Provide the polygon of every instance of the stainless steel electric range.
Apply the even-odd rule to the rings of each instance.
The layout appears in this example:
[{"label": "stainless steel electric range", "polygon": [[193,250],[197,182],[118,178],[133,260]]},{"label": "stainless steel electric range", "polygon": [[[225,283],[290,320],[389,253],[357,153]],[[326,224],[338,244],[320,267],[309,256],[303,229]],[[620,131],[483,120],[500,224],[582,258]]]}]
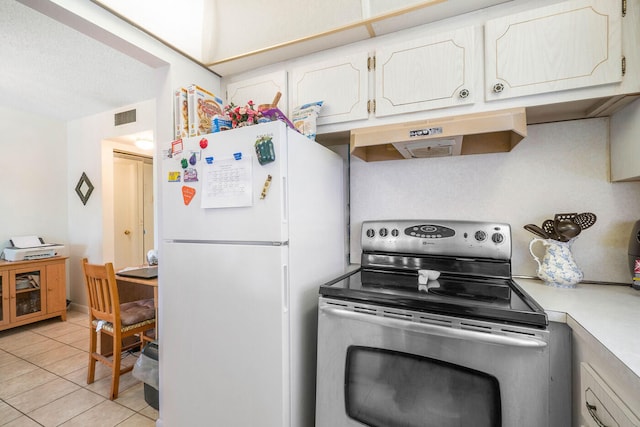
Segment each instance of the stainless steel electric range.
[{"label": "stainless steel electric range", "polygon": [[321,286],[319,304],[316,426],[320,427],[353,426],[435,426],[570,426],[570,411],[558,404],[558,396],[570,393],[570,369],[561,373],[570,356],[564,344],[560,352],[555,342],[567,343],[568,336],[564,329],[552,336],[546,313],[511,277],[511,232],[509,224],[471,221],[432,220],[364,221],[362,228],[362,255],[360,268]]}]

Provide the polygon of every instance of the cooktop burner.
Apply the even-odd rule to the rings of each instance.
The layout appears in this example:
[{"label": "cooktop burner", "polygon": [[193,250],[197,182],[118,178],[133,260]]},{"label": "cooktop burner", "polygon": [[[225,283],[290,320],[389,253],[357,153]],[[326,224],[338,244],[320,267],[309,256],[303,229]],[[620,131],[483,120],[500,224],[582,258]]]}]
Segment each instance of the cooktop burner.
[{"label": "cooktop burner", "polygon": [[512,280],[510,259],[511,253],[510,226],[505,224],[459,221],[376,221],[363,223],[362,243],[363,251],[360,268],[320,287],[320,294],[324,296],[400,308],[546,328],[548,321],[542,308]]}]

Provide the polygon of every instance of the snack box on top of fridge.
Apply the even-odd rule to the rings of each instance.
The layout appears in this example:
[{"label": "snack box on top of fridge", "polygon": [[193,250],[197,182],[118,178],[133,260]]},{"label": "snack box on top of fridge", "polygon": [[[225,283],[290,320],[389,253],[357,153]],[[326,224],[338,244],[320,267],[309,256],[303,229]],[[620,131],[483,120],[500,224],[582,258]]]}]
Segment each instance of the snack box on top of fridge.
[{"label": "snack box on top of fridge", "polygon": [[223,101],[210,92],[197,85],[193,84],[187,87],[188,110],[189,136],[195,136],[207,134],[214,132],[213,123],[214,117],[223,115]]},{"label": "snack box on top of fridge", "polygon": [[185,138],[189,136],[188,113],[187,91],[186,88],[180,88],[175,91],[174,98],[174,124],[175,130],[174,134],[176,139]]}]

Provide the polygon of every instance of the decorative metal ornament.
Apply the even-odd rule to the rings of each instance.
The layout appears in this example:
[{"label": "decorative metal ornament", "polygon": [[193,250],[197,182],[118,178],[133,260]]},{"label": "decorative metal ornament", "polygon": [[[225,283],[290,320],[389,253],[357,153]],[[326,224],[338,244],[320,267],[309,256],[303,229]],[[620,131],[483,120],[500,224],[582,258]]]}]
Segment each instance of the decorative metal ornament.
[{"label": "decorative metal ornament", "polygon": [[82,175],[75,188],[75,190],[83,204],[85,206],[91,194],[94,189],[94,187],[87,176],[85,172],[83,172]]}]

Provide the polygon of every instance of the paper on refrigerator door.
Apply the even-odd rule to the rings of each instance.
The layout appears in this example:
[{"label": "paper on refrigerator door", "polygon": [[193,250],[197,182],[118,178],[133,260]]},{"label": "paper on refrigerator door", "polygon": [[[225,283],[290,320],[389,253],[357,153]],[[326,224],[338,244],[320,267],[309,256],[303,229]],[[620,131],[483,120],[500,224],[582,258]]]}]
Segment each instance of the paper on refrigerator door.
[{"label": "paper on refrigerator door", "polygon": [[233,158],[220,160],[214,159],[211,164],[208,163],[203,165],[203,170],[204,174],[203,178],[201,204],[201,208],[214,208],[243,207],[252,205],[252,161],[251,157],[244,157],[238,160]]}]

